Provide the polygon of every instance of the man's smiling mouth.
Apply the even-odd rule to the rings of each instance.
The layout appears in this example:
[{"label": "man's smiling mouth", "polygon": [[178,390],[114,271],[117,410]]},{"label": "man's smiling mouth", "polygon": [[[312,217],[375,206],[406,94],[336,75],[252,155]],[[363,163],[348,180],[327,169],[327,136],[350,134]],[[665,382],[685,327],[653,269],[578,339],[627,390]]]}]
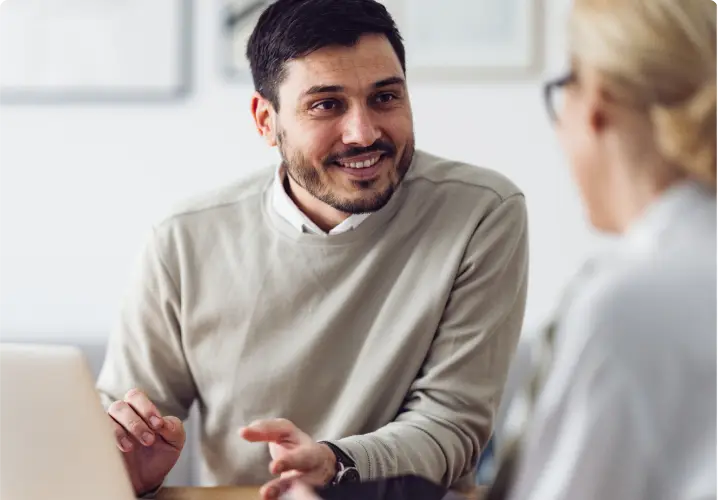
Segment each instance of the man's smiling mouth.
[{"label": "man's smiling mouth", "polygon": [[357,169],[370,168],[377,164],[383,158],[384,154],[381,152],[376,152],[372,153],[369,153],[339,160],[335,163],[341,167],[346,168]]}]

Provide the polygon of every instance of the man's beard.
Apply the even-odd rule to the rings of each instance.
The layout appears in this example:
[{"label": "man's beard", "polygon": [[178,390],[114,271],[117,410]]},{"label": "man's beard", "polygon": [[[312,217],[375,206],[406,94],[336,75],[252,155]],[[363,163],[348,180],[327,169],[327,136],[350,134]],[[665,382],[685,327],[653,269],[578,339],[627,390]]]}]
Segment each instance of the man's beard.
[{"label": "man's beard", "polygon": [[[397,165],[395,174],[390,174],[390,183],[383,191],[375,192],[367,192],[366,196],[352,199],[341,198],[333,192],[331,186],[323,182],[320,174],[310,161],[300,153],[288,155],[285,146],[286,137],[281,130],[278,136],[278,148],[288,175],[315,198],[332,207],[344,213],[355,214],[373,212],[381,209],[388,203],[411,166],[415,149],[413,138],[407,144]],[[382,160],[393,161],[396,156],[396,148],[391,144],[382,141],[378,141],[367,148],[351,148],[339,155],[332,155],[324,160],[323,164],[325,168],[333,168],[337,160],[371,152],[381,152],[383,156]],[[361,190],[369,191],[376,179],[351,181]]]}]

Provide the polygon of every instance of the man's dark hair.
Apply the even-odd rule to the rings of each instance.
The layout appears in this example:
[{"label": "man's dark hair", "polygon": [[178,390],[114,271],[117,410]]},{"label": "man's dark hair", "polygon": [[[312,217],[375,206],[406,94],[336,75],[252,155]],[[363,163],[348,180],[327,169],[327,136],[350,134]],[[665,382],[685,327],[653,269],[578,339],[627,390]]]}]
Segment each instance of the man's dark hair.
[{"label": "man's dark hair", "polygon": [[388,39],[400,61],[401,67],[405,71],[405,52],[402,39],[394,20],[382,4],[374,0],[277,0],[268,6],[261,15],[248,41],[246,54],[249,61],[255,88],[263,97],[269,100],[277,111],[279,110],[278,88],[284,78],[287,62],[307,55],[321,48],[332,45],[351,47],[356,44],[361,36],[367,34],[382,34]]}]

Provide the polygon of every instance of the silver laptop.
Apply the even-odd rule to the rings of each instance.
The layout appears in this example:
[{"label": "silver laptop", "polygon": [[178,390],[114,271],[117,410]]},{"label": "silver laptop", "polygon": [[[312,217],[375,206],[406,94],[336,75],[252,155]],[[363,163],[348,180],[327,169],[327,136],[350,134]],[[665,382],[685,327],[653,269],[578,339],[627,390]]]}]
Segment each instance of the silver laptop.
[{"label": "silver laptop", "polygon": [[131,500],[135,498],[119,449],[116,447],[111,423],[100,402],[90,370],[80,350],[74,347],[0,344],[0,500],[35,500],[42,499],[65,500]]}]

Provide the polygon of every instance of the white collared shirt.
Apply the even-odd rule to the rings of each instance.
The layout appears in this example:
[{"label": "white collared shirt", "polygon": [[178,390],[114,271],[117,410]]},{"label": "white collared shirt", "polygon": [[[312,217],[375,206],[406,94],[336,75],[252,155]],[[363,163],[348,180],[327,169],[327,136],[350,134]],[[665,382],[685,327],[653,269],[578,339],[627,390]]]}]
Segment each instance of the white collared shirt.
[{"label": "white collared shirt", "polygon": [[512,498],[523,500],[703,500],[716,499],[716,198],[697,184],[687,182],[673,187],[662,196],[627,233],[609,255],[597,261],[595,270],[581,282],[565,314],[560,315],[554,362],[526,433],[525,451]]},{"label": "white collared shirt", "polygon": [[322,230],[297,207],[284,188],[284,182],[287,174],[285,168],[280,166],[277,170],[274,183],[272,187],[273,191],[272,196],[272,204],[277,213],[300,232],[322,235],[337,235],[351,230],[357,227],[372,214],[371,213],[353,214],[339,224],[328,232]]}]

